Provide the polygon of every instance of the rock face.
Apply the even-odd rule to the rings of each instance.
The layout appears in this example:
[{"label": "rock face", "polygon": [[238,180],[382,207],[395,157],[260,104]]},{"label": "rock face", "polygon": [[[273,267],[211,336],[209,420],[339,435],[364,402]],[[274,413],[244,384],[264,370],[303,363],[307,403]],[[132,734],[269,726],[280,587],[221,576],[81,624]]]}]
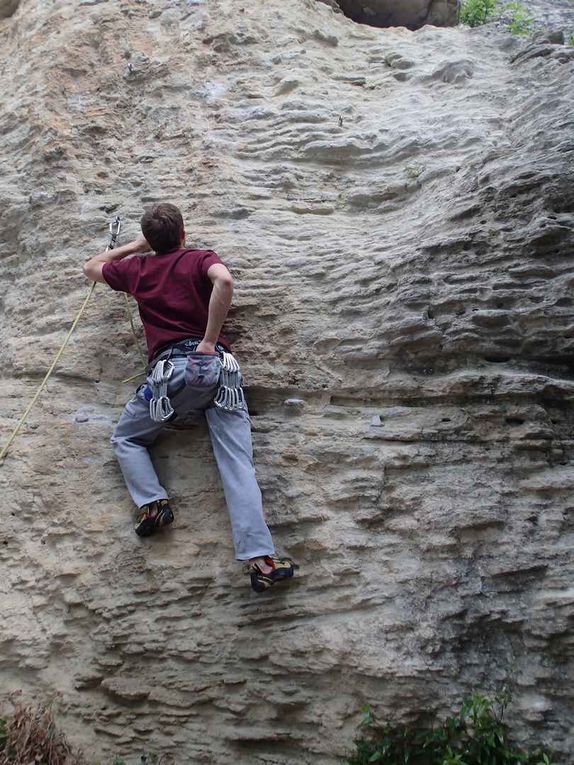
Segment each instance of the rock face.
[{"label": "rock face", "polygon": [[318,2],[320,2],[329,6],[333,11],[341,13],[341,9],[339,5],[338,0],[318,0]]},{"label": "rock face", "polygon": [[441,26],[454,26],[458,20],[458,10],[460,3],[456,0],[337,0],[344,14],[358,22],[380,27],[404,26],[412,30],[418,29],[426,24]]},{"label": "rock face", "polygon": [[182,205],[191,241],[219,250],[237,279],[236,305],[228,326],[247,379],[258,473],[278,549],[299,559],[301,576],[289,587],[256,597],[233,560],[229,526],[205,428],[170,434],[156,444],[155,459],[175,501],[176,526],[161,537],[140,541],[132,531],[132,508],[109,446],[111,429],[134,385],[121,383],[142,368],[120,296],[99,285],[57,370],[0,470],[3,513],[0,531],[0,688],[44,696],[60,690],[67,705],[60,723],[96,763],[121,755],[132,765],[150,750],[178,763],[329,765],[345,761],[365,702],[382,718],[415,719],[423,708],[445,716],[469,693],[511,687],[511,720],[520,741],[544,743],[569,762],[572,695],[573,373],[574,142],[572,135],[573,49],[558,44],[521,42],[502,33],[426,27],[415,33],[362,26],[312,0],[267,0],[263,3],[69,0],[57,3],[27,0],[0,26],[1,146],[4,173],[0,187],[1,433],[3,441],[35,391],[88,290],[80,264],[107,243],[107,222],[120,212],[126,221],[122,239],[135,235],[142,206],[163,198]]}]

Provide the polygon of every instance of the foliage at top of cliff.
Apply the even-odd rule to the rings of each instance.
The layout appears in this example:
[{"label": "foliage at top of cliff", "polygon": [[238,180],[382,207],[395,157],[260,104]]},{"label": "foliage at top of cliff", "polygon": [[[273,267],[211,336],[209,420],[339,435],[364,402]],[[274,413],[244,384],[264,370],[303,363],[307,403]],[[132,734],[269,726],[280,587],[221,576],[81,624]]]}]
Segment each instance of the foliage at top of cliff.
[{"label": "foliage at top of cliff", "polygon": [[508,29],[512,33],[518,35],[525,35],[531,33],[533,26],[533,18],[522,2],[500,2],[500,0],[463,0],[460,11],[460,22],[471,27],[476,27],[498,18]]}]

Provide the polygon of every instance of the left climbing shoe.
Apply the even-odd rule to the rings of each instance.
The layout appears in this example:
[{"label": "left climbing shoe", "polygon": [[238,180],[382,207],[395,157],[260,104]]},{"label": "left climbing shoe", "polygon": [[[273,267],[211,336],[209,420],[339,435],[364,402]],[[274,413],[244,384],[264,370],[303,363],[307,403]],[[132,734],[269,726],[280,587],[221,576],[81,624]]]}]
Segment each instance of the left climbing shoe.
[{"label": "left climbing shoe", "polygon": [[171,524],[174,520],[174,514],[170,507],[167,499],[161,499],[141,507],[137,520],[135,531],[138,536],[143,537],[150,536],[163,527]]},{"label": "left climbing shoe", "polygon": [[294,571],[297,567],[295,563],[289,558],[276,558],[265,555],[264,560],[267,565],[271,567],[271,571],[264,574],[258,564],[254,562],[249,562],[246,567],[246,571],[250,576],[252,589],[259,593],[263,592],[275,584],[289,578],[293,577]]}]

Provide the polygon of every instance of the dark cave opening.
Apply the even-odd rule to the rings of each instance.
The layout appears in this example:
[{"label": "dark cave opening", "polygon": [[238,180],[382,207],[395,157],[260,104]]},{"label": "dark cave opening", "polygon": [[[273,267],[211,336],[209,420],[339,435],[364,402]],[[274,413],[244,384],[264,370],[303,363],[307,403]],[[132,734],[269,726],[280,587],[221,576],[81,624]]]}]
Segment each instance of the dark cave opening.
[{"label": "dark cave opening", "polygon": [[402,26],[412,30],[416,30],[427,24],[438,26],[455,26],[458,22],[459,0],[335,0],[345,16],[356,22],[382,28]]}]

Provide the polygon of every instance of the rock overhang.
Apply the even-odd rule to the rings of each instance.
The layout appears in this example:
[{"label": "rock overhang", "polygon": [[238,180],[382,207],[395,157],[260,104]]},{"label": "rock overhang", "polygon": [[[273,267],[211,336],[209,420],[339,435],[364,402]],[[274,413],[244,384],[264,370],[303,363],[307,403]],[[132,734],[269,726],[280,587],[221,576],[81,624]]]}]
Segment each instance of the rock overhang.
[{"label": "rock overhang", "polygon": [[388,27],[403,26],[413,30],[417,29],[427,24],[438,26],[453,26],[457,24],[460,4],[459,0],[337,0],[339,6],[344,14],[356,22],[378,27]]}]

